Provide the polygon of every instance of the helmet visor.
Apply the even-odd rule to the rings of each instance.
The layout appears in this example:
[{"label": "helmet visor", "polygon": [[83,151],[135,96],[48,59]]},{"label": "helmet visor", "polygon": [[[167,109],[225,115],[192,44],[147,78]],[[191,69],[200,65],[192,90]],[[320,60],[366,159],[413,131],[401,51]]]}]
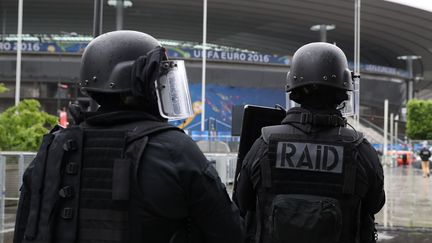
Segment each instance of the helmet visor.
[{"label": "helmet visor", "polygon": [[184,119],[189,117],[193,114],[191,100],[189,92],[188,84],[184,62],[181,60],[172,60],[168,61],[162,61],[160,67],[160,75],[156,81],[156,94],[157,94],[159,110],[162,117],[172,120]]},{"label": "helmet visor", "polygon": [[360,106],[360,78],[355,76],[354,81],[354,86],[352,91],[347,91],[348,96],[348,100],[345,101],[340,104],[338,108],[343,113],[341,114],[345,117],[354,116],[358,116],[360,111],[359,112]]}]

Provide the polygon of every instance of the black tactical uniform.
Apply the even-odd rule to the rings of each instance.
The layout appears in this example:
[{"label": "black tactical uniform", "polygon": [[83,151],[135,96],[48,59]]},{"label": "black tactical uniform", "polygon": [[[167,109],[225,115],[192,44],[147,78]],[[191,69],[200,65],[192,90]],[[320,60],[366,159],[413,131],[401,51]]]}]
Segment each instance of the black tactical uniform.
[{"label": "black tactical uniform", "polygon": [[375,242],[374,215],[381,209],[385,202],[383,170],[376,152],[367,140],[361,134],[346,126],[346,121],[335,106],[347,98],[346,91],[352,88],[351,75],[347,69],[346,57],[340,49],[332,45],[324,43],[312,43],[299,49],[293,57],[292,65],[288,78],[288,91],[292,91],[290,98],[303,105],[289,110],[281,125],[262,128],[262,137],[256,140],[243,162],[234,197],[243,215],[247,216],[248,242],[266,243],[287,242]]},{"label": "black tactical uniform", "polygon": [[[76,106],[71,107],[78,124],[66,129],[56,128],[46,135],[37,156],[26,171],[17,215],[14,242],[63,243],[110,242],[150,242],[154,243],[199,242],[241,242],[243,237],[242,226],[237,208],[231,201],[215,170],[192,140],[179,129],[168,124],[158,111],[154,87],[150,92],[147,80],[161,79],[162,75],[152,72],[164,64],[164,55],[155,39],[143,33],[128,31],[118,31],[105,34],[92,41],[83,56],[83,64],[92,65],[84,67],[82,88],[101,105],[97,112],[83,112]],[[105,60],[103,55],[113,55]],[[135,72],[140,77],[132,78]]]}]

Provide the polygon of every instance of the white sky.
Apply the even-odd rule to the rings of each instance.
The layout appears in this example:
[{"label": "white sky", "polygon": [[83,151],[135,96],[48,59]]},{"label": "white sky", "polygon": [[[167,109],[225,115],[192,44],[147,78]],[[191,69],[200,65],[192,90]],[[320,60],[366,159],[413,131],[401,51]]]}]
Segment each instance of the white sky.
[{"label": "white sky", "polygon": [[384,0],[387,1],[392,2],[409,6],[416,8],[422,9],[427,11],[432,12],[432,0]]}]

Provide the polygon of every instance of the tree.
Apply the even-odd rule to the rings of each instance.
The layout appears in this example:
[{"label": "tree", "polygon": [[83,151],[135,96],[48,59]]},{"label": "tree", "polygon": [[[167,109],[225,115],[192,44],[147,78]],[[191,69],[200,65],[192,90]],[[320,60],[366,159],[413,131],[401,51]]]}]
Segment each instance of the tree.
[{"label": "tree", "polygon": [[0,83],[0,93],[3,93],[8,91],[9,89],[5,87],[6,86],[2,83]]},{"label": "tree", "polygon": [[412,99],[407,104],[407,135],[410,139],[423,140],[432,140],[432,100],[420,100]]},{"label": "tree", "polygon": [[0,150],[19,151],[36,151],[38,148],[42,139],[43,135],[47,133],[49,128],[53,127],[57,122],[57,117],[49,114],[41,110],[41,105],[37,100],[31,99],[23,100],[17,105],[9,108],[2,113],[0,113]]}]

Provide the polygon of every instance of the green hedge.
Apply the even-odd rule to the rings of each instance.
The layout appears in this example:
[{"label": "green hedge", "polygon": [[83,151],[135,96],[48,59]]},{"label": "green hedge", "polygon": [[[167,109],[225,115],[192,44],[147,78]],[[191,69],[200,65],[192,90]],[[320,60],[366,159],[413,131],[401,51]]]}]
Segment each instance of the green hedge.
[{"label": "green hedge", "polygon": [[0,83],[0,93],[3,93],[9,91],[9,89],[7,89],[3,83]]},{"label": "green hedge", "polygon": [[13,151],[37,151],[43,136],[46,133],[57,123],[57,117],[49,114],[41,110],[41,105],[37,100],[31,99],[21,101],[17,106],[12,106],[0,114],[0,150]]},{"label": "green hedge", "polygon": [[413,99],[408,102],[407,107],[407,124],[406,131],[407,135],[410,139],[423,140],[432,140],[432,100],[419,100]]}]

